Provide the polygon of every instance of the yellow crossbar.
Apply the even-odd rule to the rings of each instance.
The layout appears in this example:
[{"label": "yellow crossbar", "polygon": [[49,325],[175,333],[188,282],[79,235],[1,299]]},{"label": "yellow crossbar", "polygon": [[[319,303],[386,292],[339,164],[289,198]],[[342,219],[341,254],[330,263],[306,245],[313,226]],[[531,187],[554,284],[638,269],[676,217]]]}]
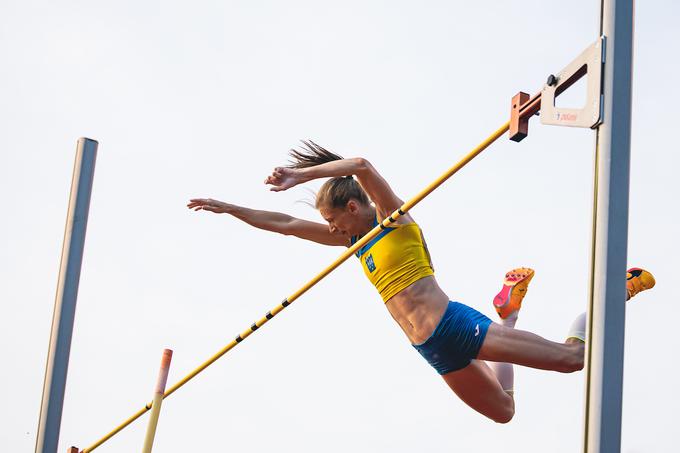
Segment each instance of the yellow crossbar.
[{"label": "yellow crossbar", "polygon": [[[413,207],[427,196],[501,136],[509,130],[510,122],[508,121],[469,153],[461,160],[387,218],[345,251],[336,260],[294,293],[239,335],[231,342],[170,388],[164,394],[165,399],[221,357],[280,312],[335,269],[378,234],[383,229],[394,223],[399,217],[405,214]],[[94,444],[84,449],[80,453],[89,453],[129,425],[152,407],[152,402],[148,404]]]}]

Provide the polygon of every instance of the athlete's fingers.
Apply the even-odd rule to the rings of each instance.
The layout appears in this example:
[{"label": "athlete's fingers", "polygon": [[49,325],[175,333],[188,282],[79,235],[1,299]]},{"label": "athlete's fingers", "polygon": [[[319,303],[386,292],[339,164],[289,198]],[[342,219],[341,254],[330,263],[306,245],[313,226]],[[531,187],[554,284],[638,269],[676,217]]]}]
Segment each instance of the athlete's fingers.
[{"label": "athlete's fingers", "polygon": [[215,205],[219,203],[214,200],[210,199],[192,199],[189,204],[186,205],[191,208],[198,206],[209,205]]},{"label": "athlete's fingers", "polygon": [[282,184],[283,182],[282,178],[275,177],[273,176],[269,176],[265,182],[265,184],[269,184],[271,185],[278,186]]}]

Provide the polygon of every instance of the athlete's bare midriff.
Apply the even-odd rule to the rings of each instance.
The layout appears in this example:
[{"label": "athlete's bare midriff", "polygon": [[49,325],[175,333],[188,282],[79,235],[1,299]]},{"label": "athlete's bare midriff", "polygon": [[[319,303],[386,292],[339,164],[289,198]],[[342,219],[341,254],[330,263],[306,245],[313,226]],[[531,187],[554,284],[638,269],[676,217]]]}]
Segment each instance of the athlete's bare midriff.
[{"label": "athlete's bare midriff", "polygon": [[449,299],[437,283],[434,276],[428,276],[417,281],[395,295],[386,302],[386,306],[391,315],[400,326],[412,344],[421,344],[428,339],[438,324],[446,310]]}]

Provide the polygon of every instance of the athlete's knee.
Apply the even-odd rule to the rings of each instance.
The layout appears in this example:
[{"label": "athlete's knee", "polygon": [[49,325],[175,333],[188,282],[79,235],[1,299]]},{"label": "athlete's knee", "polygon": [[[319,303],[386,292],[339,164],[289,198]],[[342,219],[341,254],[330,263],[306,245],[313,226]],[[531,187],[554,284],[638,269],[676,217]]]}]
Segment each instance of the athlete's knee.
[{"label": "athlete's knee", "polygon": [[508,398],[505,399],[504,403],[494,415],[490,418],[497,423],[501,424],[505,424],[510,422],[513,418],[515,413],[515,409],[514,400],[512,396],[508,394]]},{"label": "athlete's knee", "polygon": [[514,415],[514,409],[512,410],[507,412],[498,417],[493,417],[495,418],[493,420],[497,423],[502,424],[506,424],[508,423],[513,419]]},{"label": "athlete's knee", "polygon": [[496,416],[492,418],[496,423],[502,424],[506,424],[510,422],[513,418],[515,413],[514,408],[510,408],[510,409],[503,411],[502,413],[496,414]]}]

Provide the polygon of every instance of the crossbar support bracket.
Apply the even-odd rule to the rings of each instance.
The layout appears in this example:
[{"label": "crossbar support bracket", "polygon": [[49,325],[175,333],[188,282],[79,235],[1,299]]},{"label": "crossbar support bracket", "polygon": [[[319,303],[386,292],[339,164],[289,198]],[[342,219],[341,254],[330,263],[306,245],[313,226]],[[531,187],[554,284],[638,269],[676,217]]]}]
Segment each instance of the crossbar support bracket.
[{"label": "crossbar support bracket", "polygon": [[[603,121],[602,84],[602,77],[605,58],[605,37],[601,36],[598,40],[587,48],[565,68],[556,75],[550,75],[543,88],[540,92],[531,97],[526,93],[520,92],[512,98],[511,107],[511,116],[509,134],[511,140],[518,142],[525,138],[528,134],[528,123],[532,115],[540,114],[542,124],[590,128],[595,128]],[[579,109],[569,108],[559,108],[555,106],[555,99],[584,76],[587,75],[587,97],[585,106]]]}]

